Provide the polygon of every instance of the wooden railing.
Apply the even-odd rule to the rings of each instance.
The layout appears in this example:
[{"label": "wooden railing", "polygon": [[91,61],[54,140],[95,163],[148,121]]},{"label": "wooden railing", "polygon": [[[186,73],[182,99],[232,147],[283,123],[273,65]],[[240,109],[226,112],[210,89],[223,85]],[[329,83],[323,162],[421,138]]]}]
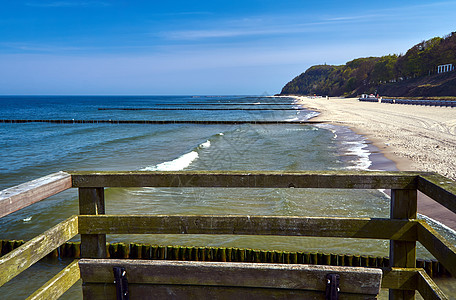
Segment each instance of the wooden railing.
[{"label": "wooden railing", "polygon": [[[210,234],[277,235],[383,239],[390,240],[390,268],[383,268],[382,287],[390,289],[390,299],[414,299],[416,289],[426,299],[446,299],[445,295],[423,270],[415,266],[417,241],[436,257],[452,275],[456,277],[456,248],[422,220],[417,220],[417,191],[421,191],[450,210],[456,213],[456,183],[435,173],[395,172],[239,172],[232,171],[202,172],[60,172],[0,192],[0,215],[3,216],[71,187],[79,189],[79,199],[80,215],[71,217],[0,258],[0,286],[4,284],[55,249],[78,234],[81,234],[81,258],[106,258],[106,234]],[[271,216],[235,216],[203,215],[199,216],[177,215],[168,216],[160,215],[105,215],[104,187],[215,187],[238,188],[321,188],[364,189],[391,189],[391,213],[388,219],[366,218],[291,217]],[[30,299],[43,299],[58,298],[79,279],[79,267],[76,260],[32,295]]]}]

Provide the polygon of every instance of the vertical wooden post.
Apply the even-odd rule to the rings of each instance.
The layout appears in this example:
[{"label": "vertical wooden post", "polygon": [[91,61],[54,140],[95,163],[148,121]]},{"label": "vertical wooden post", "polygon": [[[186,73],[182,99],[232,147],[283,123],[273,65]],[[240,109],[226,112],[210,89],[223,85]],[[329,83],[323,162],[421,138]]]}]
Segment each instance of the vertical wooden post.
[{"label": "vertical wooden post", "polygon": [[[103,186],[98,188],[79,188],[79,213],[82,215],[94,215],[105,214],[104,191]],[[106,234],[81,234],[81,257],[86,258],[106,258]]]},{"label": "vertical wooden post", "polygon": [[[417,190],[391,190],[391,200],[390,219],[417,219]],[[416,242],[395,241],[391,240],[390,243],[390,267],[398,267],[415,268],[416,264]],[[390,290],[389,295],[389,299],[415,299],[415,291],[395,290]]]}]

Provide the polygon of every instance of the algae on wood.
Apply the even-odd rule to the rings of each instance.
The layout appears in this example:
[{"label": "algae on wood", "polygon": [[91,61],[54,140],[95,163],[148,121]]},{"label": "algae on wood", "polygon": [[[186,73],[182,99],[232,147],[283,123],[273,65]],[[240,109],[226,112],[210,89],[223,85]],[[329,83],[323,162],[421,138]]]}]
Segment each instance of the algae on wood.
[{"label": "algae on wood", "polygon": [[75,260],[69,265],[61,271],[50,280],[44,284],[41,288],[36,291],[30,296],[26,300],[47,299],[45,300],[58,299],[62,295],[80,279],[80,273],[78,261],[79,260]]},{"label": "algae on wood", "polygon": [[7,282],[51,252],[58,247],[78,234],[78,216],[73,216],[57,225],[40,235],[25,243],[25,244],[0,258],[0,286]]},{"label": "algae on wood", "polygon": [[390,239],[408,241],[415,241],[417,237],[416,232],[417,221],[361,218],[304,217],[246,216],[230,215],[226,216],[214,215],[177,215],[173,216],[165,215],[101,215],[95,216],[85,215],[79,217],[79,233],[84,234],[202,234],[226,234],[249,235],[272,235],[305,236]]}]

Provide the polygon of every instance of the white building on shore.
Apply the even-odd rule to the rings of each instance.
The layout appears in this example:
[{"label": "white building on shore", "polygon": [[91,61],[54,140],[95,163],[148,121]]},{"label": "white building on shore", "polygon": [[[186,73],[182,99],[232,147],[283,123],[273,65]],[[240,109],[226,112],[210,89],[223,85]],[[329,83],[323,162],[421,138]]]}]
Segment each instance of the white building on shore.
[{"label": "white building on shore", "polygon": [[437,68],[437,73],[441,74],[439,73],[449,72],[454,70],[454,65],[452,64],[446,64],[444,65],[439,65]]}]

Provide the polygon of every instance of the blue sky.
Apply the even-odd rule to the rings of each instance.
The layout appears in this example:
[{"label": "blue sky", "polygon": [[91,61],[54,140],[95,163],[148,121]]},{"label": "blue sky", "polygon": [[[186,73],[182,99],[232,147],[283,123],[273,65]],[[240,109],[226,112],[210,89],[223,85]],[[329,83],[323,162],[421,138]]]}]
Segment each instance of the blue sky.
[{"label": "blue sky", "polygon": [[277,94],[285,83],[315,64],[343,64],[353,58],[403,53],[415,44],[435,36],[442,36],[456,30],[456,1],[345,1],[254,1],[250,0],[236,1],[104,1],[0,0],[0,94],[90,95],[99,94],[163,95],[226,94]]}]

